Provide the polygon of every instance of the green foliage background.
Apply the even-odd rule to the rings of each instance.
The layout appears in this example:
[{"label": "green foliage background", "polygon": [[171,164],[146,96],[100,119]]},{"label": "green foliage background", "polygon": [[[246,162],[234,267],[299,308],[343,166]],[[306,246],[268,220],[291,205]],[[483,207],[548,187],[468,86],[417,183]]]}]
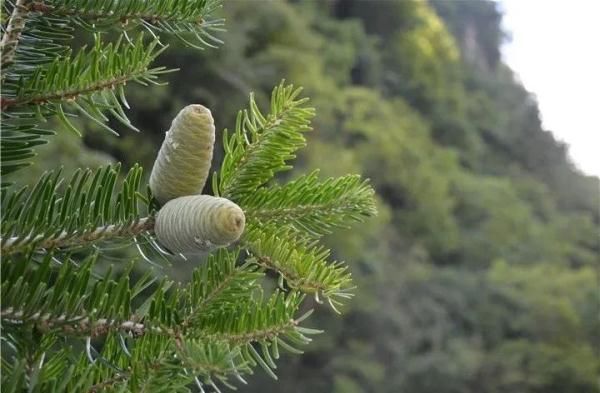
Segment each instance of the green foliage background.
[{"label": "green foliage background", "polygon": [[258,103],[266,104],[271,87],[283,78],[304,87],[318,113],[308,144],[296,168],[299,174],[319,167],[324,176],[359,172],[370,178],[379,196],[379,218],[326,240],[340,258],[355,262],[351,267],[358,287],[356,297],[341,319],[317,314],[315,324],[326,329],[303,357],[290,357],[278,368],[279,383],[259,372],[243,391],[329,392],[342,393],[367,392],[598,392],[600,336],[598,279],[599,179],[579,173],[568,160],[567,147],[542,128],[537,103],[501,61],[499,49],[504,38],[496,3],[489,1],[382,1],[332,0],[328,1],[226,1],[223,13],[228,27],[221,49],[198,52],[175,40],[156,64],[182,68],[180,72],[166,75],[170,85],[150,88],[130,86],[131,120],[143,133],[124,130],[117,139],[87,123],[82,143],[65,130],[54,143],[38,148],[37,168],[53,167],[58,159],[69,169],[85,164],[94,167],[109,155],[129,166],[138,161],[149,169],[171,119],[184,104],[203,103],[212,109],[218,129],[233,126],[237,109],[244,106],[249,92],[255,90]]}]

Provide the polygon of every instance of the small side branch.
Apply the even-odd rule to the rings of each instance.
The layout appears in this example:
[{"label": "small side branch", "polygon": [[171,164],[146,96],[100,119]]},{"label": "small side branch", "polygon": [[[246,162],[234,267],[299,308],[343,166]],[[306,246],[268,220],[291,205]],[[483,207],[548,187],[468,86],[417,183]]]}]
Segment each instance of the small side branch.
[{"label": "small side branch", "polygon": [[148,231],[152,231],[154,227],[154,217],[146,217],[135,221],[127,225],[112,225],[104,226],[81,232],[69,233],[64,232],[55,237],[46,238],[42,235],[38,235],[23,237],[13,237],[6,240],[0,238],[2,255],[6,255],[21,251],[34,244],[35,249],[50,249],[81,246],[102,240],[127,236],[136,236]]},{"label": "small side branch", "polygon": [[112,387],[117,384],[125,381],[131,376],[126,373],[117,373],[108,379],[95,384],[89,389],[88,393],[96,393],[104,391],[108,388]]},{"label": "small side branch", "polygon": [[148,333],[158,334],[174,338],[178,338],[179,334],[172,329],[159,326],[151,326],[137,321],[134,315],[128,320],[111,320],[103,318],[94,319],[84,315],[78,316],[68,316],[64,315],[56,316],[48,313],[44,314],[39,312],[32,315],[26,316],[23,311],[10,307],[0,312],[2,324],[6,326],[11,325],[28,325],[35,326],[40,332],[59,331],[66,335],[75,336],[82,336],[97,337],[104,336],[111,332],[119,332],[127,334],[133,337],[140,337]]},{"label": "small side branch", "polygon": [[68,8],[58,8],[43,2],[37,2],[31,6],[31,11],[53,16],[62,17],[75,17],[92,22],[118,17],[124,26],[131,20],[139,20],[153,25],[157,25],[163,22],[190,23],[195,23],[200,25],[206,22],[202,16],[182,17],[178,17],[174,14],[161,15],[157,13],[147,14],[137,12],[127,13],[116,13],[111,10],[107,12],[101,12]]},{"label": "small side branch", "polygon": [[[32,105],[41,105],[56,101],[73,101],[83,95],[91,94],[97,92],[108,89],[114,89],[116,86],[125,85],[128,80],[133,79],[138,75],[132,74],[98,82],[82,88],[63,91],[59,93],[52,92],[47,94],[27,96],[19,98],[7,98],[3,97],[0,102],[1,109],[17,106]],[[144,70],[140,70],[138,74],[142,74]]]},{"label": "small side branch", "polygon": [[288,221],[292,221],[311,215],[318,214],[322,216],[327,215],[340,214],[344,212],[346,206],[342,203],[346,201],[339,200],[330,201],[319,203],[304,204],[290,207],[276,207],[251,209],[247,209],[248,216],[254,217],[258,220],[263,221],[277,219]]},{"label": "small side branch", "polygon": [[[150,328],[133,320],[123,321],[100,319],[93,321],[88,317],[83,316],[75,317],[68,317],[64,315],[56,317],[50,314],[46,314],[36,313],[26,317],[23,311],[14,309],[10,307],[0,312],[3,324],[12,325],[24,325],[28,324],[33,325],[42,332],[47,332],[53,330],[59,330],[66,334],[95,337],[104,335],[111,331],[118,331],[129,334],[135,337],[139,337],[145,334]],[[161,331],[160,327],[151,330]]]},{"label": "small side branch", "polygon": [[303,277],[292,269],[286,268],[268,256],[261,256],[255,254],[256,264],[264,268],[282,275],[286,280],[290,284],[297,288],[298,288],[307,293],[314,293],[325,292],[328,288],[323,284],[315,280],[310,280],[309,278]]},{"label": "small side branch", "polygon": [[0,45],[1,57],[2,79],[4,78],[5,72],[5,67],[13,62],[16,49],[18,45],[21,34],[25,26],[26,18],[29,11],[28,7],[31,0],[17,0],[7,25],[5,33],[2,38]]},{"label": "small side branch", "polygon": [[246,345],[255,342],[262,342],[274,339],[274,338],[284,334],[295,328],[300,323],[296,320],[292,319],[271,327],[270,327],[237,334],[224,332],[218,333],[206,334],[204,335],[200,334],[199,337],[207,340],[208,341],[213,340],[229,342],[232,345]]}]

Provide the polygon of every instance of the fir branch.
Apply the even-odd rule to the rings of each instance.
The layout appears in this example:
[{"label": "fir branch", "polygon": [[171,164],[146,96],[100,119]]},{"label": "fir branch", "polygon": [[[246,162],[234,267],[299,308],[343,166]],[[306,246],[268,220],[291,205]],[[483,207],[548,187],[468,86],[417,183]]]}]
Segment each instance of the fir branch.
[{"label": "fir branch", "polygon": [[149,276],[142,277],[133,289],[129,283],[129,273],[133,264],[115,281],[110,268],[103,279],[92,279],[92,273],[96,258],[95,254],[89,257],[80,265],[67,258],[58,269],[53,268],[53,255],[47,254],[42,261],[37,262],[31,257],[16,258],[2,265],[2,322],[5,328],[19,328],[23,326],[36,326],[41,332],[59,331],[65,335],[78,335],[91,336],[104,335],[112,331],[126,332],[137,336],[150,331],[168,334],[168,330],[161,328],[142,325],[139,318],[134,316],[131,310],[131,299],[139,294],[140,290],[153,281]]},{"label": "fir branch", "polygon": [[[189,391],[189,384],[195,381],[197,385],[207,384],[216,387],[215,380],[228,387],[234,388],[227,380],[231,376],[239,377],[241,373],[250,373],[249,367],[240,360],[239,349],[222,342],[209,342],[191,338],[169,342],[167,346],[162,347],[166,349],[159,352],[153,351],[155,345],[149,346],[145,341],[152,340],[154,336],[146,336],[137,342],[132,355],[131,370],[128,374],[129,382],[128,386],[131,391],[171,392],[176,391]],[[155,353],[148,353],[149,350]],[[165,384],[166,379],[169,383]]]},{"label": "fir branch", "polygon": [[124,373],[116,373],[115,375],[105,380],[92,385],[88,391],[88,393],[97,393],[103,391],[108,388],[112,387],[116,384],[127,381],[129,375]]},{"label": "fir branch", "polygon": [[302,89],[290,85],[286,86],[282,83],[273,90],[269,115],[263,115],[251,96],[248,110],[238,112],[235,131],[230,137],[225,130],[223,144],[226,153],[219,174],[213,178],[213,191],[218,195],[237,201],[241,200],[271,179],[277,172],[290,169],[287,161],[295,158],[295,152],[306,144],[303,133],[311,130],[310,121],[314,115],[314,109],[306,106],[307,98],[297,99]]},{"label": "fir branch", "polygon": [[[20,78],[27,79],[39,67],[52,62],[57,58],[67,56],[71,48],[70,43],[73,38],[74,28],[63,23],[63,21],[55,18],[46,18],[34,13],[30,12],[27,17],[27,28],[23,30],[15,55],[13,63],[4,73],[7,74],[6,83],[3,87],[5,89],[11,85],[20,85]],[[30,2],[28,7],[31,8],[34,3]]]},{"label": "fir branch", "polygon": [[338,178],[329,178],[322,182],[318,181],[318,170],[312,173],[301,177],[294,181],[281,186],[260,189],[253,193],[248,195],[240,202],[249,221],[253,220],[263,225],[290,226],[300,233],[308,233],[317,237],[331,233],[335,228],[346,227],[352,222],[361,222],[367,217],[375,215],[376,211],[374,203],[374,191],[366,182],[356,175],[349,175]]},{"label": "fir branch", "polygon": [[[305,345],[312,341],[307,335],[317,334],[322,332],[298,326],[312,311],[298,318],[294,318],[304,297],[297,292],[293,291],[286,296],[282,292],[276,291],[266,303],[259,300],[249,299],[238,302],[238,310],[235,314],[236,318],[227,317],[232,314],[232,310],[223,310],[198,321],[199,330],[194,333],[195,338],[209,342],[220,341],[241,349],[240,354],[244,362],[252,366],[260,366],[271,376],[276,379],[272,369],[276,368],[274,360],[279,357],[278,345],[296,353],[302,353],[292,345]],[[260,344],[260,352],[255,349],[254,344]]]},{"label": "fir branch", "polygon": [[[124,85],[127,81],[141,77],[145,73],[145,69],[137,69],[125,75],[109,78],[87,85],[69,88],[61,90],[50,91],[28,96],[24,96],[17,98],[2,98],[0,102],[2,109],[7,109],[14,106],[35,105],[41,105],[57,101],[72,101],[77,99],[81,96],[95,93],[108,89],[113,89],[118,86]],[[57,62],[53,66],[58,69],[65,65]]]},{"label": "fir branch", "polygon": [[199,322],[200,327],[196,334],[198,338],[227,342],[233,345],[242,345],[273,338],[281,334],[290,332],[298,325],[293,316],[298,309],[303,297],[293,292],[286,297],[284,293],[277,291],[266,302],[249,298],[239,302],[237,307],[239,311],[236,318],[224,318],[231,310],[221,310],[217,313],[205,316]]},{"label": "fir branch", "polygon": [[[181,391],[180,389],[192,382],[192,377],[184,377],[182,371],[183,365],[175,357],[173,341],[157,335],[146,335],[136,338],[129,351],[125,352],[123,348],[123,334],[111,333],[106,338],[102,346],[101,352],[95,351],[97,357],[94,361],[94,366],[90,367],[89,349],[87,354],[80,356],[75,369],[75,373],[64,391],[79,391],[84,392],[113,390],[124,391],[150,391],[154,392]],[[169,383],[165,384],[166,379]]]},{"label": "fir branch", "polygon": [[149,330],[156,332],[163,333],[165,330],[158,327],[150,328],[133,320],[109,320],[102,318],[96,320],[92,320],[87,316],[80,315],[76,316],[70,316],[64,315],[56,316],[50,313],[42,314],[38,312],[29,316],[22,310],[13,309],[13,307],[9,307],[0,311],[2,322],[5,326],[11,326],[28,325],[33,326],[41,332],[46,333],[59,330],[61,334],[94,337],[106,335],[110,332],[119,332],[126,333],[135,337],[139,337],[145,334]]},{"label": "fir branch", "polygon": [[114,134],[118,133],[107,125],[108,119],[106,112],[131,129],[138,131],[131,123],[124,111],[128,104],[125,98],[124,87],[127,82],[134,81],[142,84],[155,83],[158,76],[168,71],[164,67],[150,68],[150,64],[166,47],[160,47],[157,39],[147,44],[141,34],[136,42],[129,44],[120,40],[113,44],[104,45],[98,37],[93,48],[80,50],[73,58],[68,52],[65,56],[56,57],[51,63],[38,66],[22,75],[13,75],[10,79],[19,78],[17,83],[7,83],[3,85],[1,102],[3,130],[0,154],[2,155],[2,174],[9,173],[28,165],[25,161],[34,155],[32,147],[44,142],[44,137],[48,132],[39,129],[38,124],[48,118],[56,117],[64,123],[67,128],[79,132],[68,119],[73,116],[82,115]]},{"label": "fir branch", "polygon": [[[30,160],[35,154],[33,146],[46,143],[45,135],[50,134],[37,126],[47,118],[58,117],[68,129],[79,132],[68,119],[81,114],[112,133],[118,133],[108,125],[107,112],[127,127],[138,131],[130,122],[124,109],[128,107],[123,89],[127,82],[134,81],[144,84],[157,84],[156,80],[159,75],[170,71],[161,67],[149,69],[149,65],[166,47],[161,45],[155,32],[163,32],[174,35],[194,47],[214,46],[222,42],[212,33],[220,30],[224,20],[209,17],[220,5],[220,0],[130,0],[101,3],[79,0],[59,0],[37,1],[19,0],[13,10],[21,16],[12,21],[27,20],[27,28],[17,41],[8,39],[23,29],[13,29],[3,35],[3,41],[15,42],[14,46],[2,45],[2,94],[0,101],[2,112],[2,131],[0,174],[5,175],[30,165]],[[69,42],[73,37],[73,23],[86,27],[95,33],[101,28],[119,25],[124,33],[117,44],[104,45],[98,40],[92,49],[80,52],[75,58],[71,58]],[[140,24],[155,38],[153,42],[145,42],[141,33],[134,40],[125,32]],[[9,59],[14,62],[7,70],[5,64]],[[120,44],[124,36],[130,45]],[[29,138],[26,144],[20,137]],[[89,18],[77,17],[82,13]]]},{"label": "fir branch", "polygon": [[31,0],[17,0],[15,4],[0,43],[0,50],[1,54],[0,67],[2,70],[2,80],[4,80],[6,66],[13,62],[15,53],[20,39],[21,34],[25,26],[29,3],[31,3]]},{"label": "fir branch", "polygon": [[274,324],[263,329],[257,329],[237,334],[222,332],[212,334],[208,334],[202,337],[208,340],[217,340],[229,342],[233,345],[239,345],[266,340],[271,340],[280,335],[290,332],[297,326],[296,321],[292,319],[292,320],[283,321],[278,324]]},{"label": "fir branch", "polygon": [[[164,366],[178,368],[191,366],[210,380],[214,377],[227,385],[226,376],[247,370],[248,365],[259,365],[273,376],[274,361],[278,356],[278,345],[293,352],[299,351],[295,346],[311,342],[307,336],[320,332],[299,326],[307,315],[294,318],[303,298],[296,291],[286,295],[277,291],[267,302],[247,296],[239,297],[243,289],[241,280],[237,288],[226,290],[221,287],[230,287],[232,283],[220,285],[207,284],[204,293],[213,303],[217,297],[230,298],[226,301],[215,302],[210,312],[199,312],[190,308],[193,299],[189,295],[198,295],[199,283],[191,283],[187,289],[174,289],[167,293],[165,285],[159,285],[151,296],[152,304],[147,312],[132,313],[130,309],[132,298],[148,285],[141,282],[131,289],[128,279],[129,273],[121,274],[118,281],[113,281],[111,271],[107,272],[106,277],[89,285],[95,258],[90,258],[80,267],[67,260],[57,272],[51,269],[51,256],[47,255],[39,266],[28,259],[2,265],[2,296],[4,308],[1,313],[3,323],[6,329],[35,328],[42,333],[63,336],[88,337],[126,335],[136,339],[135,353],[127,357],[132,362],[146,362],[150,351],[155,351],[157,347],[163,351],[168,347],[181,355],[177,362]],[[222,265],[217,262],[232,262],[224,272],[213,276],[227,278],[225,272],[234,270],[237,254],[223,250],[215,255],[209,269],[217,269]],[[199,347],[190,353],[186,346],[189,340],[203,344],[205,352]],[[129,383],[152,383],[152,375],[141,376],[143,381]],[[187,315],[195,314],[193,323],[182,323]],[[133,371],[129,378],[140,364],[132,363]],[[119,359],[121,355],[114,354],[109,358]],[[195,275],[196,279],[203,279],[204,275]],[[260,346],[260,352],[254,347],[255,343]],[[207,310],[205,303],[201,309]],[[103,373],[102,380],[107,380]]]},{"label": "fir branch", "polygon": [[201,24],[205,20],[205,15],[217,8],[219,2],[202,0],[170,1],[172,7],[164,0],[142,0],[127,0],[118,2],[106,3],[101,9],[88,1],[58,0],[48,0],[33,3],[28,9],[32,12],[37,12],[48,15],[62,17],[76,17],[93,22],[116,19],[124,24],[133,20],[139,20],[154,24],[163,23],[180,23],[184,22]]},{"label": "fir branch", "polygon": [[204,264],[195,269],[192,275],[192,279],[186,292],[186,303],[184,307],[189,312],[180,326],[185,327],[192,326],[198,321],[196,320],[219,310],[237,308],[238,301],[246,299],[259,287],[258,279],[263,278],[263,273],[257,271],[256,267],[248,263],[236,267],[239,251],[232,252],[225,249],[221,249],[212,254]]},{"label": "fir branch", "polygon": [[66,182],[60,178],[60,171],[46,173],[27,195],[26,189],[9,192],[3,192],[1,200],[3,207],[0,216],[2,223],[0,245],[3,254],[8,255],[30,249],[43,249],[50,250],[63,247],[86,246],[98,241],[142,234],[153,228],[153,217],[140,217],[140,202],[148,202],[139,192],[142,175],[142,167],[135,166],[131,169],[121,184],[120,191],[113,194],[120,167],[117,165],[100,168],[94,172],[90,170],[77,171],[66,185],[64,193],[57,192],[60,185]]},{"label": "fir branch", "polygon": [[120,40],[113,44],[104,45],[98,38],[94,47],[88,50],[84,48],[75,57],[67,56],[56,59],[46,67],[39,68],[12,96],[3,95],[1,105],[3,110],[21,106],[34,105],[41,105],[55,102],[74,101],[83,96],[90,95],[107,90],[113,90],[131,80],[138,81],[151,81],[157,75],[165,72],[163,68],[148,69],[149,64],[165,49],[159,47],[157,40],[145,46],[142,35],[134,45],[124,44]]},{"label": "fir branch", "polygon": [[46,237],[43,235],[30,236],[23,238],[15,236],[6,240],[0,239],[2,254],[7,255],[17,252],[21,252],[29,248],[34,243],[36,249],[46,249],[44,250],[67,248],[75,248],[81,246],[87,246],[95,242],[101,241],[135,237],[144,233],[153,231],[154,225],[154,217],[143,217],[132,222],[115,225],[102,226],[92,229],[74,233],[62,232],[54,237]]},{"label": "fir branch", "polygon": [[[3,158],[0,161],[0,175],[5,175],[12,172],[29,165],[31,162],[23,162],[34,156],[33,147],[46,143],[45,136],[54,135],[53,131],[38,128],[36,125],[39,120],[23,116],[13,121],[7,118],[7,114],[3,112],[0,131],[0,156]],[[2,188],[7,187],[11,183],[2,183]]]},{"label": "fir branch", "polygon": [[290,233],[280,230],[278,234],[276,227],[262,228],[249,226],[243,240],[244,244],[255,258],[255,263],[267,269],[277,272],[280,276],[290,287],[315,296],[316,301],[321,302],[322,295],[336,312],[342,304],[342,300],[351,297],[352,282],[350,273],[346,265],[340,262],[328,263],[329,250],[294,238]]},{"label": "fir branch", "polygon": [[[72,23],[91,29],[106,28],[118,28],[130,30],[135,26],[141,26],[152,33],[157,32],[164,32],[175,35],[187,44],[194,47],[200,48],[204,46],[213,47],[223,42],[211,32],[220,31],[223,24],[223,19],[211,19],[210,17],[221,4],[220,0],[127,0],[116,2],[106,2],[100,7],[94,2],[76,0],[48,0],[34,3],[30,10],[46,16],[62,18],[70,18]],[[185,36],[192,36],[197,43],[189,41]]]}]

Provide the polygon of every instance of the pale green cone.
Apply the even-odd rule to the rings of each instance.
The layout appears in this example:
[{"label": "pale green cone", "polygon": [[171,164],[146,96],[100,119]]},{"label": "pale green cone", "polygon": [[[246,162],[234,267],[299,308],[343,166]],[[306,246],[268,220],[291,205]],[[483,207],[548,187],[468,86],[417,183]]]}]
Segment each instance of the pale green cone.
[{"label": "pale green cone", "polygon": [[166,203],[158,212],[155,225],[155,233],[159,241],[173,253],[192,253],[207,251],[226,246],[239,239],[244,230],[245,222],[245,215],[240,207],[227,199],[205,195],[193,195],[174,199]]},{"label": "pale green cone", "polygon": [[180,111],[174,119],[157,156],[150,177],[150,186],[153,196],[163,205],[170,200],[182,196],[200,194],[207,180],[212,160],[215,137],[215,126],[210,110],[202,105],[188,105]]}]

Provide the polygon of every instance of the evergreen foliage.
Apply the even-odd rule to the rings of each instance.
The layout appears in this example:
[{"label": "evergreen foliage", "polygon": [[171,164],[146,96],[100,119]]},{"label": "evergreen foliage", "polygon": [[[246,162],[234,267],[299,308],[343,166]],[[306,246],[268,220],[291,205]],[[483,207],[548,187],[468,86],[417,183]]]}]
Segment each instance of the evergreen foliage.
[{"label": "evergreen foliage", "polygon": [[[144,184],[142,166],[135,164],[124,176],[119,163],[92,170],[82,168],[66,179],[59,168],[44,174],[33,187],[20,187],[3,179],[1,221],[2,279],[2,388],[8,391],[55,392],[145,391],[172,392],[223,388],[246,382],[244,376],[259,367],[275,379],[280,350],[300,354],[314,335],[322,331],[303,326],[312,311],[303,301],[307,293],[320,302],[325,299],[336,312],[350,296],[353,285],[346,264],[329,261],[330,250],[317,243],[320,237],[376,214],[372,188],[356,175],[320,181],[316,171],[284,185],[270,185],[275,174],[289,168],[297,150],[306,144],[303,133],[309,130],[314,111],[300,95],[301,89],[282,83],[273,90],[269,111],[261,111],[252,96],[249,109],[240,111],[234,132],[224,134],[224,163],[213,177],[213,193],[238,203],[247,214],[246,231],[237,245],[211,253],[203,264],[198,256],[171,255],[157,240],[153,232],[155,217],[161,207]],[[172,70],[152,64],[167,47],[159,33],[174,35],[189,47],[209,47],[221,41],[213,35],[223,22],[212,15],[221,4],[214,0],[42,1],[18,0],[4,3],[2,49],[2,176],[28,166],[36,148],[60,125],[79,134],[78,115],[116,134],[117,121],[136,131],[126,114],[125,84],[161,84],[156,78]],[[164,264],[183,260],[196,265],[188,282],[171,280],[163,271]],[[73,33],[92,30],[93,45],[71,50]],[[130,253],[120,251],[116,265],[105,266],[116,251],[134,247],[140,252],[130,263]],[[268,270],[279,277],[277,288],[270,290]]]},{"label": "evergreen foliage", "polygon": [[[109,263],[113,263],[112,281],[118,282],[127,271],[125,262],[140,254],[129,274],[130,284],[152,282],[131,300],[131,310],[147,316],[154,293],[160,289],[171,301],[174,292],[188,289],[191,281],[204,283],[192,297],[202,299],[200,307],[212,315],[245,300],[244,293],[253,291],[253,299],[267,301],[273,289],[308,293],[295,319],[319,301],[344,301],[343,316],[317,311],[299,325],[325,329],[308,347],[283,339],[306,355],[288,355],[278,341],[277,382],[265,371],[249,375],[241,365],[238,372],[248,384],[243,387],[229,360],[238,353],[226,343],[184,342],[189,376],[196,372],[201,383],[209,377],[201,364],[213,363],[212,381],[222,390],[217,374],[246,392],[397,393],[599,392],[600,342],[598,279],[600,181],[577,170],[568,154],[568,147],[543,128],[536,100],[501,60],[501,44],[505,41],[500,4],[494,0],[446,1],[280,0],[276,1],[226,1],[219,13],[228,21],[226,34],[215,34],[227,42],[217,50],[197,50],[171,34],[159,34],[161,43],[170,45],[149,67],[182,68],[159,77],[169,85],[127,84],[128,118],[141,132],[131,132],[112,118],[107,124],[122,135],[118,139],[84,116],[68,118],[84,137],[68,132],[36,137],[53,143],[31,147],[38,156],[14,163],[34,161],[35,165],[2,177],[4,181],[35,186],[43,171],[65,165],[55,193],[64,195],[75,168],[97,167],[120,161],[124,171],[116,177],[113,196],[117,196],[127,171],[138,163],[146,170],[136,194],[141,219],[159,208],[149,200],[144,182],[173,118],[186,104],[201,103],[210,108],[218,129],[231,124],[228,140],[235,139],[235,120],[240,108],[246,107],[250,90],[263,118],[268,118],[272,89],[284,78],[304,87],[303,91],[319,111],[309,125],[319,132],[300,132],[308,140],[308,149],[295,150],[294,170],[276,172],[292,162],[275,164],[276,179],[259,184],[237,180],[255,191],[230,197],[247,213],[247,229],[239,245],[238,262],[208,271],[193,258],[165,255],[152,235],[143,231],[134,238],[115,236],[86,245],[52,249],[54,258],[63,263],[69,258],[80,267],[91,250],[97,253],[89,282],[104,279]],[[116,390],[124,386],[157,391],[190,387],[168,341],[158,334],[134,338],[121,332],[133,360],[123,359],[123,342],[114,332],[91,339],[90,350],[96,365],[84,376],[55,382],[69,391],[96,385],[91,391]],[[89,365],[84,335],[46,335],[34,334],[33,345],[19,346],[32,356],[2,368],[18,370],[4,384],[19,390],[30,375],[46,378],[58,365],[75,364],[78,371]],[[362,173],[377,191],[377,217],[349,229],[360,189],[346,173]],[[92,20],[104,43],[115,42],[124,31],[133,43],[144,23],[130,17],[128,24],[105,25]],[[49,31],[36,13],[30,13],[17,52],[29,45],[28,37]],[[203,191],[218,192],[222,173],[217,171],[226,154],[218,133],[212,170],[217,172],[216,182]],[[48,53],[49,63],[67,48],[46,41],[34,57]],[[78,25],[71,52],[95,43]],[[46,351],[42,372],[28,374],[27,359],[38,359]],[[37,247],[31,271],[44,261],[45,251]],[[37,128],[61,131],[51,116]],[[127,2],[77,2],[79,8]],[[339,181],[358,194],[330,190]],[[341,215],[332,215],[328,202],[338,199]],[[249,141],[241,138],[241,154],[254,135],[243,125]],[[307,212],[293,222],[283,213]],[[148,350],[156,364],[140,362]],[[165,258],[174,262],[168,273],[162,268]],[[8,261],[22,257],[21,250],[4,258]],[[151,43],[158,30],[143,33]],[[351,266],[331,264],[336,260],[352,261]],[[205,14],[205,25],[220,20]],[[218,295],[221,280],[231,283]],[[182,38],[195,41],[193,32]],[[18,64],[3,69],[13,73]],[[168,377],[172,386],[159,384]],[[10,6],[1,20],[8,21]],[[321,205],[312,198],[322,194]],[[356,297],[347,302],[348,291]]]}]

